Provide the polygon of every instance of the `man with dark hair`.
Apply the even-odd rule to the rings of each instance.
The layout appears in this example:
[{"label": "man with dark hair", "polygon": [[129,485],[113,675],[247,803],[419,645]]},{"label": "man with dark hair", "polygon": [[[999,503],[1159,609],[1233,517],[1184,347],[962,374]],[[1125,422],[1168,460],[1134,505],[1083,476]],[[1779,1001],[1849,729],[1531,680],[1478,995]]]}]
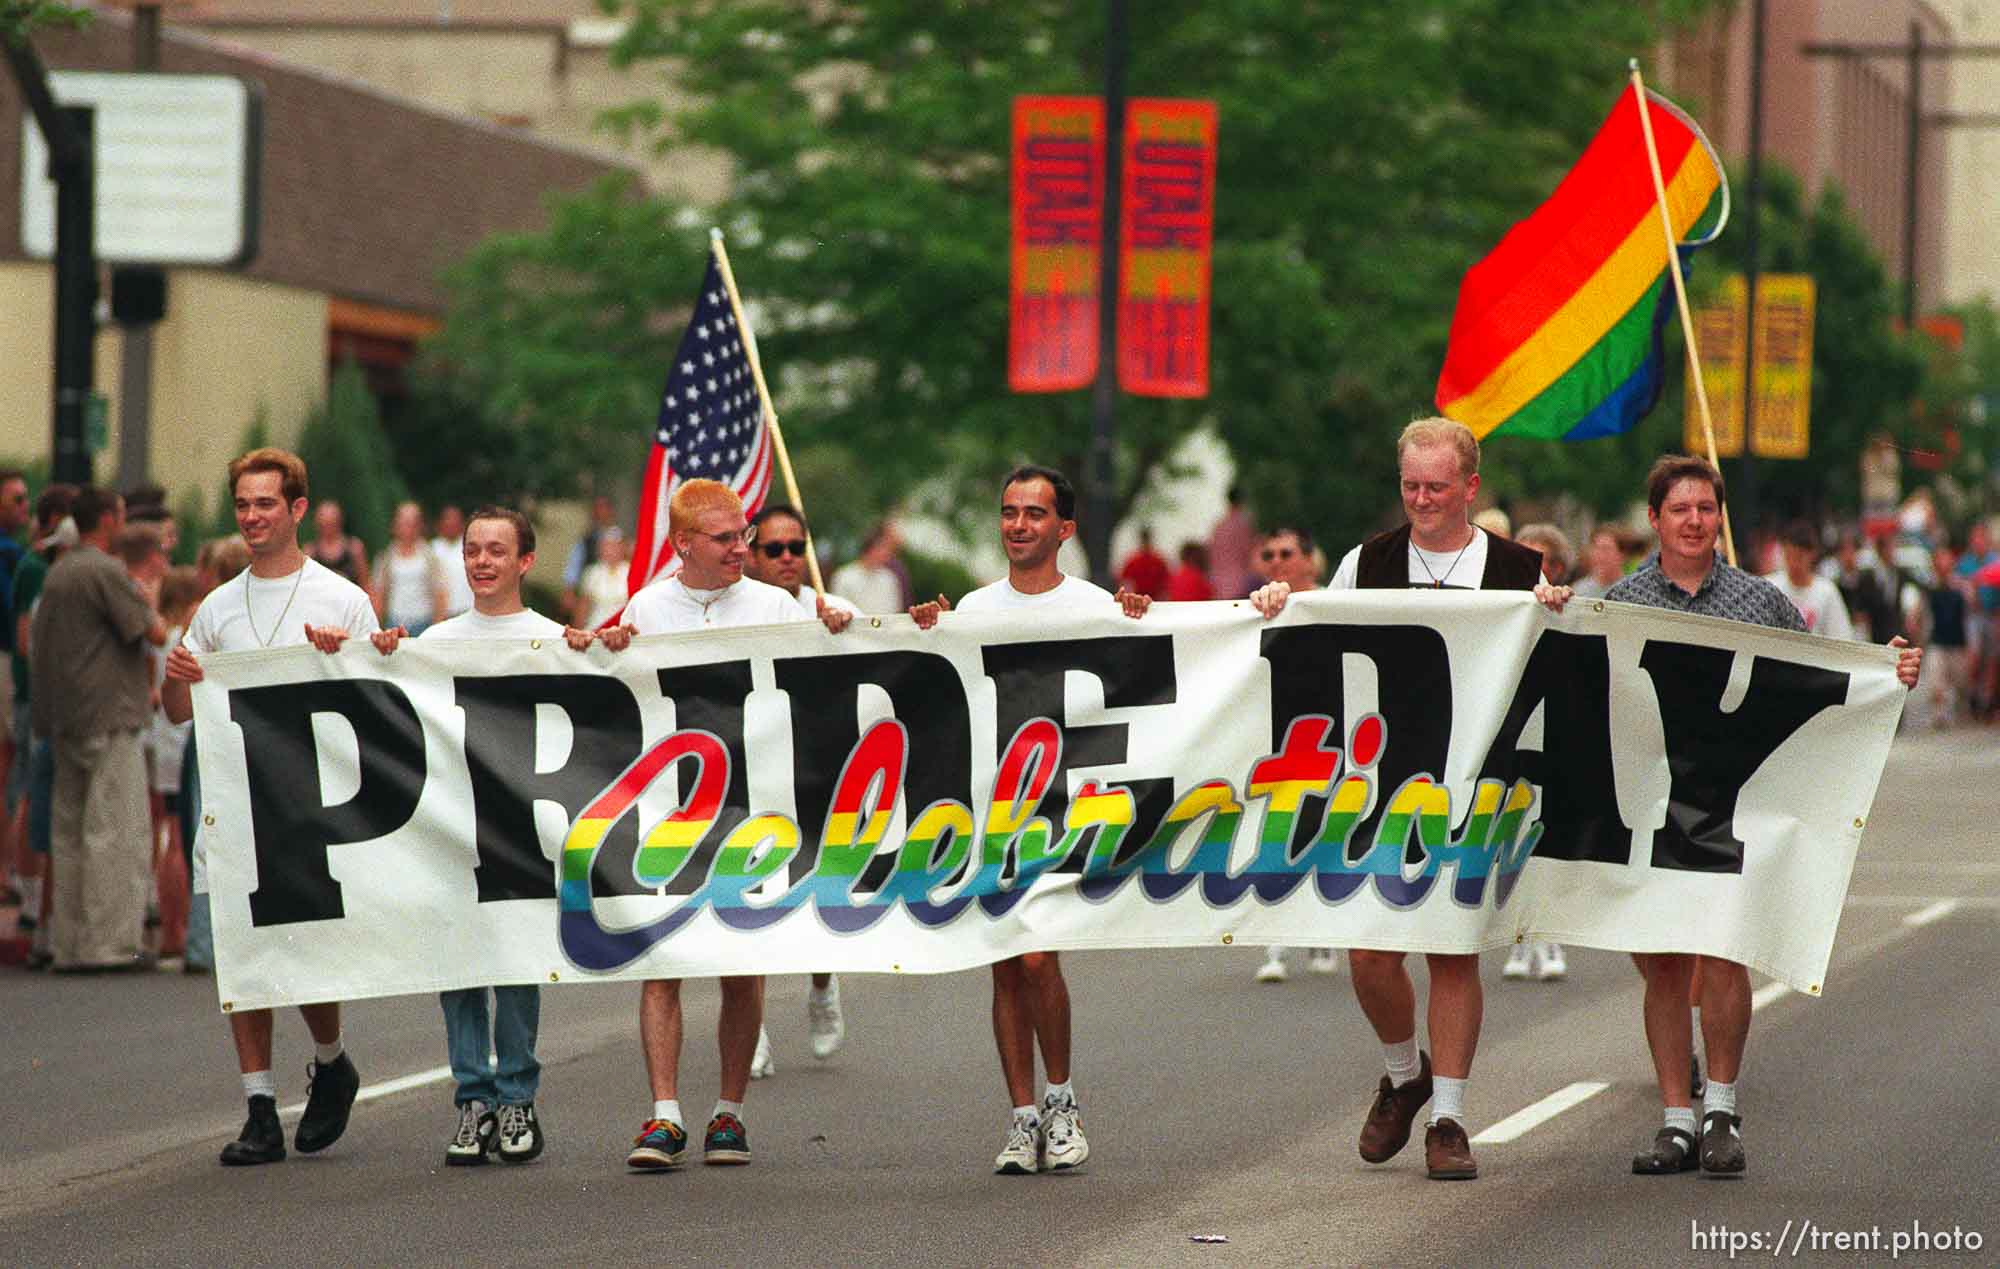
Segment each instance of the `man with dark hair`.
[{"label": "man with dark hair", "polygon": [[[298,533],[308,509],[306,465],[294,453],[267,447],[250,451],[228,464],[236,524],[250,556],[249,568],[207,594],[167,661],[162,703],[168,719],[176,724],[192,718],[191,686],[203,678],[200,655],[309,644],[332,653],[348,635],[372,634],[379,626],[366,592],[308,556],[299,546]],[[272,1066],[274,1022],[270,1009],[238,1009],[228,1016],[249,1112],[240,1136],[225,1146],[219,1160],[225,1166],[260,1165],[286,1158]],[[344,1046],[338,1001],[299,1006],[315,1045],[307,1104],[293,1142],[302,1154],[327,1149],[344,1133],[360,1084],[358,1073]],[[198,913],[209,902],[206,880],[207,833],[195,843],[193,888]]]},{"label": "man with dark hair", "polygon": [[[744,571],[748,577],[792,594],[806,616],[817,619],[822,596],[805,583],[808,573],[807,558],[812,546],[808,527],[801,512],[783,504],[768,504],[748,521],[754,537]],[[808,1004],[809,1045],[815,1059],[828,1060],[844,1043],[845,1026],[837,982],[831,973],[812,973]],[[760,1029],[758,1051],[753,1059],[752,1076],[757,1079],[776,1072],[767,1029]],[[822,598],[827,608],[853,616],[860,613],[846,600],[830,594]]]},{"label": "man with dark hair", "polygon": [[43,864],[49,849],[49,804],[52,797],[54,762],[47,737],[36,737],[31,718],[30,617],[52,563],[60,550],[64,525],[72,536],[75,524],[67,519],[76,488],[68,483],[46,486],[36,501],[33,546],[15,567],[12,590],[13,610],[6,623],[13,645],[10,680],[14,691],[13,730],[19,751],[6,790],[6,810],[11,819],[15,875],[22,899],[18,931],[33,938],[29,966],[45,966],[51,959],[47,929],[42,923],[45,905]]},{"label": "man with dark hair", "polygon": [[901,534],[894,522],[886,519],[874,526],[864,541],[859,556],[835,572],[829,583],[832,589],[846,596],[859,611],[878,614],[902,611],[908,599],[903,580],[896,568],[896,558],[902,544]]},{"label": "man with dark hair", "polygon": [[143,739],[150,720],[152,678],[144,645],[164,645],[166,629],[128,578],[125,566],[109,554],[123,531],[123,501],[113,492],[85,486],[70,507],[80,541],[51,569],[33,620],[30,640],[34,729],[51,740],[55,761],[51,847],[54,882],[53,949],[56,970],[93,971],[143,968],[150,962],[142,941],[152,852]]},{"label": "man with dark hair", "polygon": [[[449,1061],[455,1082],[456,1128],[445,1149],[445,1163],[452,1166],[481,1165],[495,1152],[506,1163],[525,1163],[541,1155],[546,1141],[534,1107],[541,1065],[534,1052],[539,1022],[539,985],[526,983],[449,990],[439,996],[446,1023]],[[473,597],[471,609],[425,628],[423,639],[564,639],[573,650],[587,649],[593,639],[589,631],[566,627],[525,607],[520,584],[534,563],[535,534],[526,517],[510,509],[485,506],[455,526],[461,545],[456,565]],[[372,644],[385,656],[393,653],[408,632],[398,627],[373,633]]]},{"label": "man with dark hair", "polygon": [[[993,964],[993,1024],[1003,1075],[1013,1106],[1007,1140],[994,1165],[997,1173],[1013,1175],[1069,1170],[1084,1164],[1089,1152],[1071,1082],[1071,1015],[1069,994],[1056,952],[1036,952],[1008,958]],[[1058,550],[1075,532],[1075,490],[1059,471],[1029,464],[1013,470],[1003,484],[1000,522],[1002,545],[1008,560],[1008,576],[963,597],[958,611],[1031,615],[1053,608],[1120,606],[1129,617],[1143,617],[1152,599],[1125,589],[1114,597],[1083,578],[1064,574],[1057,564]],[[943,595],[910,609],[920,629],[930,629],[951,606]],[[1038,1040],[1049,1084],[1038,1106],[1033,1096],[1034,1059]]]},{"label": "man with dark hair", "polygon": [[[1749,972],[1743,964],[1702,956],[1699,1007],[1708,1076],[1701,1132],[1697,1141],[1691,1093],[1692,1022],[1688,1008],[1696,956],[1678,953],[1634,953],[1634,959],[1645,981],[1644,1026],[1665,1108],[1664,1123],[1649,1149],[1632,1160],[1634,1174],[1656,1175],[1695,1170],[1721,1175],[1740,1174],[1746,1168],[1736,1093],[1752,1012]],[[1658,552],[1606,594],[1607,599],[1793,631],[1807,629],[1800,612],[1774,584],[1725,563],[1716,554],[1725,488],[1721,474],[1699,458],[1668,454],[1656,463],[1647,480],[1648,518],[1658,537]],[[1916,686],[1923,652],[1897,636],[1888,645],[1901,650],[1896,673],[1907,688]],[[1568,587],[1538,587],[1537,595],[1557,610],[1572,595]]]},{"label": "man with dark hair", "polygon": [[1846,606],[1836,585],[1815,571],[1819,556],[1819,536],[1810,523],[1795,519],[1785,526],[1780,536],[1783,566],[1766,577],[1798,610],[1809,632],[1834,639],[1849,640],[1855,637]]},{"label": "man with dark hair", "polygon": [[[1431,981],[1427,1019],[1434,1056],[1420,1051],[1416,1036],[1416,995],[1401,952],[1354,948],[1348,956],[1356,997],[1383,1047],[1386,1068],[1360,1135],[1359,1152],[1367,1163],[1385,1163],[1407,1144],[1416,1113],[1435,1096],[1425,1141],[1427,1176],[1439,1180],[1474,1179],[1478,1170],[1462,1120],[1464,1098],[1482,1022],[1483,996],[1477,955],[1432,953],[1426,956]],[[1331,589],[1533,589],[1541,579],[1541,553],[1475,527],[1469,518],[1479,487],[1479,442],[1464,425],[1441,417],[1409,423],[1397,441],[1400,486],[1407,524],[1372,538],[1346,553],[1335,573]],[[1268,618],[1282,611],[1292,587],[1278,579],[1257,590],[1251,603]]]}]

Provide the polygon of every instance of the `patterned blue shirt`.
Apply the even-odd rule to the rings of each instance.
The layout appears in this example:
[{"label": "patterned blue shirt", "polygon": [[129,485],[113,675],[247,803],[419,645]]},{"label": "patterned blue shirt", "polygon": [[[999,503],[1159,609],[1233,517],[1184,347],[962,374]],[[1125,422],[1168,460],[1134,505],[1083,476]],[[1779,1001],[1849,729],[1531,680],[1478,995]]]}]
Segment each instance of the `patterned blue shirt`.
[{"label": "patterned blue shirt", "polygon": [[1691,594],[1668,578],[1661,567],[1657,551],[1640,568],[1611,587],[1604,599],[1719,618],[1803,633],[1807,628],[1797,608],[1778,588],[1766,580],[1743,571],[1718,558],[1698,589]]}]

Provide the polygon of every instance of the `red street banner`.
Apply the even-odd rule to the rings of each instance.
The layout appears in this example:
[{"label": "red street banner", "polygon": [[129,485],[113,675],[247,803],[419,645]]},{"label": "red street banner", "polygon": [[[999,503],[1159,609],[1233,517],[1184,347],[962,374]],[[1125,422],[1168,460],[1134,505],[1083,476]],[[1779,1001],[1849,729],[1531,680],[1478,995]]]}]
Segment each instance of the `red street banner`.
[{"label": "red street banner", "polygon": [[1009,385],[1014,392],[1069,391],[1089,385],[1097,375],[1099,279],[1105,185],[1104,158],[1105,125],[1102,101],[1089,97],[1017,97],[1014,104],[1012,154],[1012,226]]},{"label": "red street banner", "polygon": [[1134,99],[1128,104],[1123,151],[1120,232],[1120,287],[1118,321],[1118,370],[1121,389],[1137,395],[1198,398],[1208,393],[1209,306],[1216,155],[1217,117],[1213,101]]}]

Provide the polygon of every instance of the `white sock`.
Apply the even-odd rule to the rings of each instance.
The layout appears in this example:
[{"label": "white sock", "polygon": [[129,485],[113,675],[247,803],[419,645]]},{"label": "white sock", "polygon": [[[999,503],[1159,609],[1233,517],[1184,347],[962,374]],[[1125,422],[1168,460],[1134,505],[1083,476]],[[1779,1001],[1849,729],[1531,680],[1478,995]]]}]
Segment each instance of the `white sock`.
[{"label": "white sock", "polygon": [[742,1119],[743,1105],[742,1101],[732,1101],[718,1099],[711,1117],[727,1114]]},{"label": "white sock", "polygon": [[679,1125],[683,1123],[682,1112],[678,1099],[671,1099],[657,1100],[653,1103],[653,1118],[670,1122]]},{"label": "white sock", "polygon": [[1707,1083],[1704,1098],[1704,1114],[1721,1112],[1733,1115],[1737,1113],[1736,1089],[1734,1083],[1723,1083],[1712,1080]]},{"label": "white sock", "polygon": [[342,1035],[338,1033],[330,1043],[322,1044],[315,1042],[315,1053],[316,1061],[322,1065],[330,1064],[338,1059],[343,1051]]},{"label": "white sock", "polygon": [[826,988],[809,987],[809,1001],[814,1004],[823,1005],[832,1003],[837,997],[837,983],[830,982]]},{"label": "white sock", "polygon": [[1421,1071],[1420,1055],[1414,1034],[1407,1041],[1383,1045],[1387,1072],[1393,1085],[1401,1085],[1416,1079]]},{"label": "white sock", "polygon": [[1433,1076],[1433,1098],[1431,1104],[1431,1113],[1427,1123],[1434,1124],[1441,1118],[1451,1118],[1462,1125],[1464,1121],[1463,1104],[1468,1079]]},{"label": "white sock", "polygon": [[269,1068],[260,1071],[245,1073],[241,1076],[244,1092],[247,1098],[261,1096],[275,1098],[275,1083],[273,1073]]},{"label": "white sock", "polygon": [[1013,1107],[1013,1118],[1018,1122],[1031,1129],[1039,1126],[1040,1120],[1038,1108],[1032,1104]]},{"label": "white sock", "polygon": [[1046,1086],[1042,1104],[1046,1106],[1066,1105],[1075,1106],[1075,1097],[1071,1082],[1065,1081],[1061,1083],[1051,1083]]},{"label": "white sock", "polygon": [[1664,1113],[1664,1126],[1668,1128],[1676,1128],[1685,1132],[1691,1137],[1698,1135],[1696,1131],[1696,1117],[1693,1107],[1666,1107]]}]

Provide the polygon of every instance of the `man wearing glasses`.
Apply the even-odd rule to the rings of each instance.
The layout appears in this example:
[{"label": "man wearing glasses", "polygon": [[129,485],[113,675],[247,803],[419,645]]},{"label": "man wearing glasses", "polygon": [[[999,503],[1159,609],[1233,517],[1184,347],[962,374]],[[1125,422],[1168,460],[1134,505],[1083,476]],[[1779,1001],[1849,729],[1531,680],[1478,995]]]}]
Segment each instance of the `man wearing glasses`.
[{"label": "man wearing glasses", "polygon": [[[1434,1180],[1474,1179],[1478,1171],[1462,1121],[1464,1096],[1482,1022],[1483,996],[1477,955],[1427,954],[1430,982],[1427,1021],[1436,1063],[1434,1078],[1431,1053],[1419,1052],[1416,1034],[1416,997],[1403,952],[1351,949],[1348,961],[1357,999],[1383,1046],[1386,1069],[1359,1137],[1359,1152],[1367,1163],[1385,1163],[1407,1144],[1417,1111],[1433,1102],[1425,1142],[1427,1175]],[[1541,580],[1541,554],[1475,527],[1468,519],[1479,489],[1479,443],[1467,427],[1450,419],[1415,420],[1403,430],[1397,445],[1401,495],[1408,524],[1370,539],[1348,552],[1335,572],[1331,589],[1533,589]],[[1294,586],[1276,578],[1253,594],[1252,605],[1268,619],[1279,614]]]},{"label": "man wearing glasses", "polygon": [[[791,594],[806,616],[817,620],[822,599],[827,608],[853,616],[860,612],[850,602],[833,595],[820,596],[814,588],[804,584],[807,575],[808,529],[801,513],[783,504],[770,504],[749,520],[755,537],[745,571],[753,579]],[[832,974],[813,974],[808,1000],[809,1043],[815,1059],[828,1060],[844,1043],[845,1029],[838,988]],[[752,1069],[753,1079],[775,1073],[768,1033],[762,1030]]]},{"label": "man wearing glasses", "polygon": [[[726,484],[697,478],[679,485],[669,502],[669,533],[682,567],[673,575],[646,585],[626,606],[623,625],[599,632],[599,640],[614,653],[625,649],[635,635],[667,634],[712,628],[797,622],[804,618],[797,599],[783,590],[743,575],[754,535],[739,498]],[[678,1073],[683,1027],[679,979],[654,979],[642,984],[639,1028],[655,1105],[626,1161],[635,1170],[660,1170],[678,1167],[685,1159],[687,1136],[678,1100]],[[739,1166],[751,1160],[741,1112],[762,1025],[763,977],[746,975],[721,977],[722,1004],[718,1035],[721,1092],[704,1139],[704,1163]],[[844,630],[852,616],[818,600],[816,616],[833,632]]]}]

